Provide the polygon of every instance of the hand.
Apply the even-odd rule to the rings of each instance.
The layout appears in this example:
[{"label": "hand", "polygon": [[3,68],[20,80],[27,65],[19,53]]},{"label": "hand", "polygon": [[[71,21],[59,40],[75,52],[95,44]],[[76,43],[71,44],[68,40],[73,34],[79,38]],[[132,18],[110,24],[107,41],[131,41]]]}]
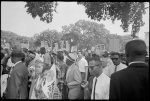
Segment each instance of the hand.
[{"label": "hand", "polygon": [[84,81],[81,83],[81,87],[86,88],[88,85],[88,81]]},{"label": "hand", "polygon": [[65,80],[64,85],[67,85],[67,82]]}]

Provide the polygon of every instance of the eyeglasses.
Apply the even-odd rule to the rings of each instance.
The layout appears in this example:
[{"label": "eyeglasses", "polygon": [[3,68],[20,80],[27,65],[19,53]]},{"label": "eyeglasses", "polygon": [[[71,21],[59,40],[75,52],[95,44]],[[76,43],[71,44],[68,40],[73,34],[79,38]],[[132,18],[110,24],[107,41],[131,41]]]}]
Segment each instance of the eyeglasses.
[{"label": "eyeglasses", "polygon": [[89,66],[89,68],[93,69],[95,67],[100,65],[98,64],[99,65]]},{"label": "eyeglasses", "polygon": [[113,60],[118,60],[120,58],[110,58]]}]

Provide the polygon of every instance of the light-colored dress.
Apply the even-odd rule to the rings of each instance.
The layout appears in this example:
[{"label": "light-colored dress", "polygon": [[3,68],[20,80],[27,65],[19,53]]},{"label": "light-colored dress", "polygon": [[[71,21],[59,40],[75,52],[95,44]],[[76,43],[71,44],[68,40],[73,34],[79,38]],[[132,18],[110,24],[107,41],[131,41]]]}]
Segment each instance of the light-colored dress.
[{"label": "light-colored dress", "polygon": [[38,78],[33,81],[31,87],[29,97],[29,99],[61,99],[61,95],[59,90],[57,86],[56,79],[56,69],[55,65],[53,65],[50,70],[45,71],[45,72],[38,76]]}]

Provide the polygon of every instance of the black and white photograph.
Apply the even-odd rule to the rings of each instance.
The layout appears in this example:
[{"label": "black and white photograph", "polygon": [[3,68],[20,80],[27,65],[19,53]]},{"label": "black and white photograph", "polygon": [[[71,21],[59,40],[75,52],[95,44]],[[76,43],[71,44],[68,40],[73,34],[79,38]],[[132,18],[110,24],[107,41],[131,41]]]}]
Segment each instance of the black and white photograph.
[{"label": "black and white photograph", "polygon": [[147,101],[150,99],[149,92],[149,2],[101,2],[57,1],[1,1],[1,73],[0,78],[1,99],[27,99],[68,100],[123,100],[127,101],[132,100]]}]

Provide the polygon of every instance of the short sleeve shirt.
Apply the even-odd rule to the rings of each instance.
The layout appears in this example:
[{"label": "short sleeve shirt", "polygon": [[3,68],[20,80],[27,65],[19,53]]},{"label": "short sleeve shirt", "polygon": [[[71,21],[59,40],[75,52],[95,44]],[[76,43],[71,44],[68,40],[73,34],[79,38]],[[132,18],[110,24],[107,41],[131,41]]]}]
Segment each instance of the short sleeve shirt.
[{"label": "short sleeve shirt", "polygon": [[79,68],[80,72],[86,72],[86,67],[84,66],[88,66],[87,60],[83,57],[82,58],[78,63]]}]

